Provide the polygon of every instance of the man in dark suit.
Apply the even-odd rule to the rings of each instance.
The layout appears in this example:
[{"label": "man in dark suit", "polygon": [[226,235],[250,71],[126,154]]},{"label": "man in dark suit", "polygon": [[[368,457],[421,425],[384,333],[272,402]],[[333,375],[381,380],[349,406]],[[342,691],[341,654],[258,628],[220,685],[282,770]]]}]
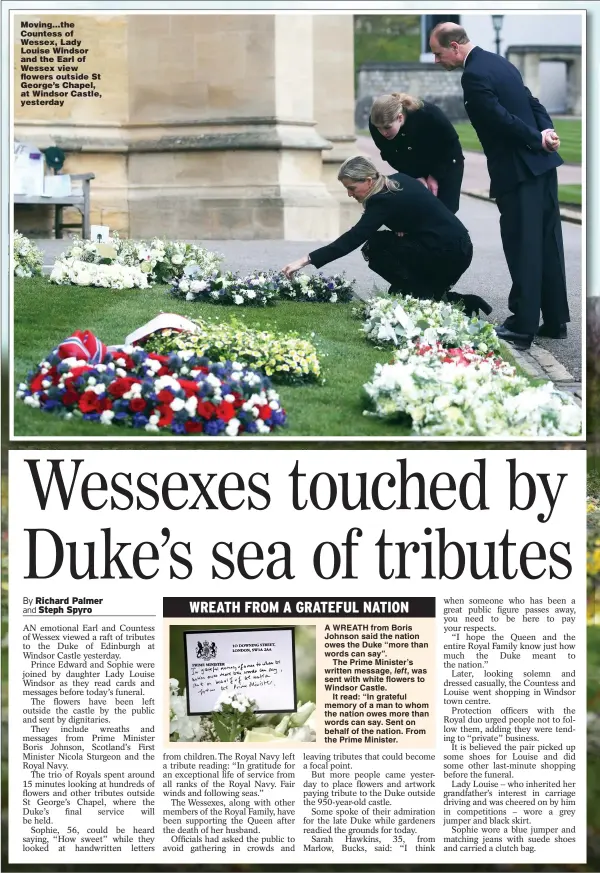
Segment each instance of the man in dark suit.
[{"label": "man in dark suit", "polygon": [[[560,143],[546,110],[525,86],[518,70],[503,57],[486,51],[470,42],[463,28],[446,21],[437,25],[430,35],[430,47],[436,62],[448,70],[461,68],[465,108],[486,155],[490,180],[490,197],[495,199],[499,210],[502,244],[512,281],[508,304],[511,314],[497,330],[498,335],[522,350],[530,347],[534,334],[558,339],[566,337],[566,324],[569,320],[561,223],[558,200],[557,169],[563,162],[557,151]],[[540,309],[544,323],[539,327]]]}]

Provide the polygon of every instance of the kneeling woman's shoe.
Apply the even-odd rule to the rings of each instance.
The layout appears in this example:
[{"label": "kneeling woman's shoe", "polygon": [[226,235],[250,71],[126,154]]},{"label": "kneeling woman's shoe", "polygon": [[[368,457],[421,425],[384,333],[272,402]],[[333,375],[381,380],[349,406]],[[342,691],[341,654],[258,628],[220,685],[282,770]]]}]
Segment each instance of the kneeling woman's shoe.
[{"label": "kneeling woman's shoe", "polygon": [[456,292],[447,292],[446,296],[449,302],[463,303],[465,312],[468,316],[477,316],[480,310],[485,314],[488,315],[492,312],[492,308],[490,304],[478,295],[468,294],[460,294]]},{"label": "kneeling woman's shoe", "polygon": [[492,307],[488,302],[478,295],[466,294],[461,296],[464,303],[465,311],[468,315],[477,315],[480,310],[486,315],[489,315],[492,311]]}]

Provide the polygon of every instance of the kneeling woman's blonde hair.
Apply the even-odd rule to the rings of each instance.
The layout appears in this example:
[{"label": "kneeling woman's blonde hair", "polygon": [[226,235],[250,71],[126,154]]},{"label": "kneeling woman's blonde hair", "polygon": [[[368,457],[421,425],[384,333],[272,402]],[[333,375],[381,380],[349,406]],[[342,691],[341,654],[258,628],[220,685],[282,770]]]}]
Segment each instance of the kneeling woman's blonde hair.
[{"label": "kneeling woman's blonde hair", "polygon": [[347,159],[341,166],[337,176],[338,180],[346,179],[356,182],[363,182],[369,177],[374,179],[374,184],[365,199],[381,191],[385,188],[389,191],[399,191],[401,186],[395,181],[379,173],[371,161],[362,156],[355,156]]},{"label": "kneeling woman's blonde hair", "polygon": [[405,114],[411,112],[417,111],[423,107],[423,101],[406,93],[395,92],[390,94],[383,94],[375,99],[372,106],[370,116],[371,123],[376,127],[386,127],[393,124],[399,114]]}]

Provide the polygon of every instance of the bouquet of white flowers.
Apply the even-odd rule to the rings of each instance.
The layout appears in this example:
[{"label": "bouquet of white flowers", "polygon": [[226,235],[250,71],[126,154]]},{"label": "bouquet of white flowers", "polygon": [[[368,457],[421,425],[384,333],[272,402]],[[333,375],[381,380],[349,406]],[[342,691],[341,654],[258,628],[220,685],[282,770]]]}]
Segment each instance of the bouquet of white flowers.
[{"label": "bouquet of white flowers", "polygon": [[42,274],[43,257],[42,253],[33,242],[19,232],[15,230],[13,237],[14,275],[20,278],[31,278]]},{"label": "bouquet of white flowers", "polygon": [[190,243],[163,240],[157,237],[149,241],[126,239],[121,239],[115,231],[109,242],[99,247],[95,242],[74,238],[71,246],[56,262],[55,266],[75,260],[97,265],[112,264],[135,269],[146,275],[146,287],[156,283],[166,284],[183,275],[185,269],[193,266],[198,275],[209,275],[219,267],[222,256]]},{"label": "bouquet of white flowers", "polygon": [[488,351],[499,351],[500,344],[492,324],[484,320],[469,317],[455,305],[438,301],[419,299],[409,296],[395,297],[374,297],[365,303],[363,310],[363,330],[369,340],[379,345],[392,344],[399,348],[405,347],[410,341],[420,341],[429,345],[440,343],[444,346],[453,348],[468,345],[485,355]]},{"label": "bouquet of white flowers", "polygon": [[364,386],[375,407],[375,412],[365,412],[383,418],[393,418],[403,414],[409,416],[416,434],[431,436],[512,436],[527,437],[546,436],[567,437],[580,435],[582,423],[581,410],[571,396],[556,389],[550,382],[536,387],[516,374],[512,366],[490,354],[481,355],[472,346],[446,350],[440,343],[432,347],[412,343],[396,353],[392,363],[376,365],[372,381]]},{"label": "bouquet of white flowers", "polygon": [[117,290],[148,287],[148,276],[139,267],[123,265],[118,263],[102,264],[69,258],[56,261],[49,278],[50,282],[62,285],[92,286]]}]

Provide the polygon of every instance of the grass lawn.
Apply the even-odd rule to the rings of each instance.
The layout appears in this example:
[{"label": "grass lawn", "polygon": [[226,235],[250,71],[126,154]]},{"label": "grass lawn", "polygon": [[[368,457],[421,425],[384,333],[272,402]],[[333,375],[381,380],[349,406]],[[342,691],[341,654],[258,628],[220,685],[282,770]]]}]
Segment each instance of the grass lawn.
[{"label": "grass lawn", "polygon": [[[376,348],[363,337],[360,320],[352,315],[353,304],[317,304],[282,301],[269,308],[248,308],[242,311],[236,306],[218,306],[207,303],[189,303],[166,294],[166,286],[118,291],[86,287],[57,286],[43,278],[14,280],[14,378],[16,387],[39,362],[74,330],[90,330],[107,345],[122,343],[127,335],[163,311],[178,313],[189,318],[202,318],[208,321],[228,321],[233,315],[248,326],[284,333],[294,331],[316,344],[325,384],[287,385],[274,384],[288,416],[287,426],[277,431],[276,436],[314,436],[401,437],[413,434],[409,418],[386,421],[362,414],[370,405],[362,386],[372,378],[375,364],[391,360],[394,347]],[[79,420],[65,421],[51,414],[27,407],[20,401],[14,400],[14,436],[122,437],[163,436],[132,428],[110,427]],[[526,375],[515,362],[508,346],[504,346],[502,356],[521,375]]]},{"label": "grass lawn", "polygon": [[582,198],[582,186],[579,184],[575,184],[571,185],[559,185],[558,190],[559,200],[561,203],[577,205],[581,206]]},{"label": "grass lawn", "polygon": [[[247,309],[241,314],[239,307],[189,303],[165,295],[165,286],[121,291],[53,285],[43,278],[32,280],[15,279],[14,316],[15,385],[74,329],[90,330],[108,345],[122,342],[129,333],[163,311],[177,312],[189,318],[200,317],[215,320],[227,320],[234,314],[248,325],[284,331],[295,330],[307,339],[314,331],[326,381],[324,385],[276,386],[288,415],[288,426],[276,433],[285,436],[368,436],[395,437],[411,434],[410,426],[362,416],[367,403],[361,388],[372,376],[375,364],[391,359],[392,349],[377,350],[361,334],[361,322],[350,315],[353,304],[320,304],[281,302],[269,309]],[[129,428],[103,427],[92,422],[64,421],[15,401],[15,435],[102,437],[149,436],[146,432]]]},{"label": "grass lawn", "polygon": [[[561,139],[561,146],[559,152],[564,161],[571,164],[580,164],[582,152],[581,119],[562,119],[555,122],[555,129]],[[482,151],[481,145],[470,122],[454,124],[464,150]]]}]

